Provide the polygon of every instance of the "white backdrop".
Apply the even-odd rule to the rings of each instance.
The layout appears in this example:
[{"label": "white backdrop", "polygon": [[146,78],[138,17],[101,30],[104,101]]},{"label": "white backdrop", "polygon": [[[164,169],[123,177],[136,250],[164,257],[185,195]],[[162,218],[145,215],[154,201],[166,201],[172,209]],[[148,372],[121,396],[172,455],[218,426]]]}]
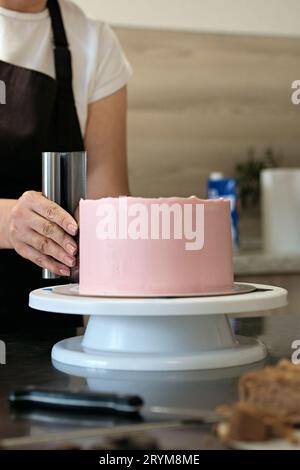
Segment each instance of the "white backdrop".
[{"label": "white backdrop", "polygon": [[105,19],[113,25],[180,30],[254,34],[296,36],[300,36],[300,0],[73,0],[83,8],[90,17]]}]

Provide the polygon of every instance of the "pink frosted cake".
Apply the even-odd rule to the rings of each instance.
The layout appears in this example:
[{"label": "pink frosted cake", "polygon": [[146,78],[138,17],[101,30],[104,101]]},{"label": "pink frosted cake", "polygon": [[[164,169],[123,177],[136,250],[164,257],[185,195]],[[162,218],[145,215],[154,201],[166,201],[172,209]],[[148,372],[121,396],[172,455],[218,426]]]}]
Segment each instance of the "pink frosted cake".
[{"label": "pink frosted cake", "polygon": [[87,295],[122,296],[161,296],[194,295],[204,293],[211,293],[231,289],[233,285],[232,251],[230,215],[230,202],[223,200],[202,200],[193,196],[189,198],[167,198],[149,199],[129,197],[105,198],[98,200],[81,200],[80,208],[80,293]]}]

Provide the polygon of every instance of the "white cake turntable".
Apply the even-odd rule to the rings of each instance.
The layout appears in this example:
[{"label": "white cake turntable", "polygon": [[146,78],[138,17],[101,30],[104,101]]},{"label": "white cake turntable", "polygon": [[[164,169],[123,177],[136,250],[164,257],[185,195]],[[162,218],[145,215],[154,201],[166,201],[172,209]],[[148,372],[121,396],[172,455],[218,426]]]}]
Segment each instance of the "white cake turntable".
[{"label": "white cake turntable", "polygon": [[85,367],[97,369],[135,371],[162,371],[203,370],[239,366],[253,363],[263,360],[267,354],[266,346],[259,340],[234,335],[228,316],[252,316],[253,312],[278,309],[287,305],[287,291],[283,288],[264,285],[235,283],[233,292],[216,295],[182,297],[138,298],[103,297],[81,296],[78,292],[78,285],[69,285],[38,289],[30,293],[29,305],[34,309],[56,313],[86,315],[90,316],[84,336],[66,339],[54,345],[51,355],[54,361],[70,366]]}]

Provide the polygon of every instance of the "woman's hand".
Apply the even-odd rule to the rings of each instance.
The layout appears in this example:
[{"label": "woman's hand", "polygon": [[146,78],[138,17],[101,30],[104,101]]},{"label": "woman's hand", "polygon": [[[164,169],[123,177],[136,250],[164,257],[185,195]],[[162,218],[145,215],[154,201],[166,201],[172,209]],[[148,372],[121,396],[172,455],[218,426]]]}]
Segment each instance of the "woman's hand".
[{"label": "woman's hand", "polygon": [[73,237],[77,234],[78,229],[78,225],[73,217],[55,203],[47,199],[40,193],[33,191],[27,191],[22,195],[14,206],[11,211],[9,227],[9,237],[11,245],[19,255],[31,261],[41,267],[61,276],[70,276],[70,270],[76,263],[76,259],[77,245]]}]

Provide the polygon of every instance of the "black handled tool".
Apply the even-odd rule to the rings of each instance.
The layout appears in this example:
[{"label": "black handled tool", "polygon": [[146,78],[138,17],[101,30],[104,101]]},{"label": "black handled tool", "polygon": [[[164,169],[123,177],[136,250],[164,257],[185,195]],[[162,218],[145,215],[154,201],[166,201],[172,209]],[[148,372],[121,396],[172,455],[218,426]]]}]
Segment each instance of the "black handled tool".
[{"label": "black handled tool", "polygon": [[101,414],[105,413],[114,414],[135,414],[139,413],[143,405],[143,401],[139,396],[129,395],[121,395],[110,393],[96,393],[80,391],[81,392],[53,390],[40,389],[28,387],[12,391],[9,396],[9,401],[12,406],[20,408],[45,408],[65,411],[70,410],[86,412],[97,411]]},{"label": "black handled tool", "polygon": [[111,393],[96,393],[88,391],[67,391],[38,389],[31,386],[11,392],[9,396],[10,404],[14,407],[31,409],[42,408],[65,411],[88,412],[90,411],[97,412],[99,416],[109,414],[113,416],[126,414],[126,418],[135,418],[139,415],[153,417],[160,419],[168,417],[170,419],[180,418],[187,423],[197,422],[197,424],[212,424],[220,421],[221,417],[212,411],[195,409],[179,408],[160,406],[145,406],[142,398],[135,395],[122,395]]}]

